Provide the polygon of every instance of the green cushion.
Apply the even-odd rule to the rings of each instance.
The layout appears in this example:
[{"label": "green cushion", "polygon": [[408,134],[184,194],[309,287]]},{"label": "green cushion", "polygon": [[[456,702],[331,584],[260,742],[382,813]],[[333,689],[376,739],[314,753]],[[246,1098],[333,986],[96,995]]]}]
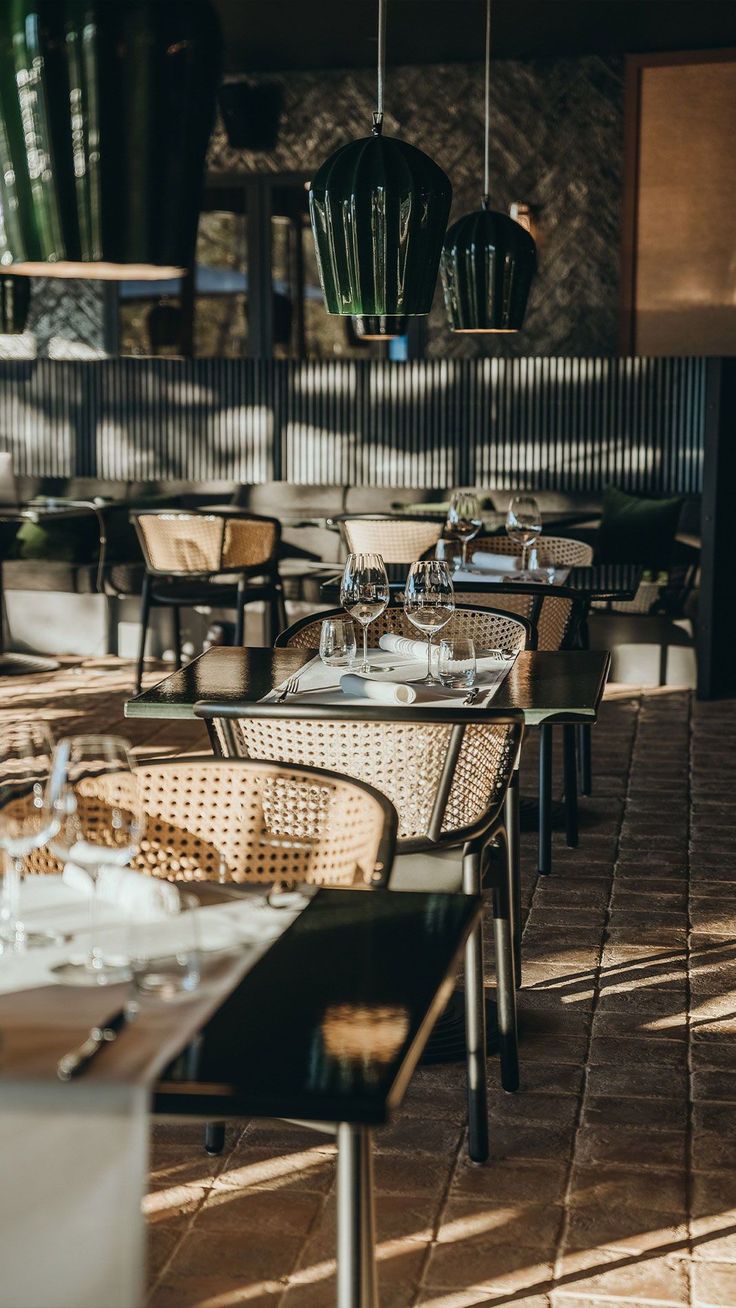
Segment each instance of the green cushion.
[{"label": "green cushion", "polygon": [[631,496],[615,487],[607,487],[604,498],[601,522],[596,544],[596,560],[605,563],[637,563],[653,569],[665,569],[669,566],[683,502],[682,497],[658,500]]}]

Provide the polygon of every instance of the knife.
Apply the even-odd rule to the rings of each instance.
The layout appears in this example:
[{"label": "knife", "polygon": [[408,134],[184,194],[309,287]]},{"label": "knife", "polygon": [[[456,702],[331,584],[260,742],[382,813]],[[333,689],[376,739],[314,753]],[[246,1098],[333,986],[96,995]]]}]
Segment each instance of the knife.
[{"label": "knife", "polygon": [[90,1062],[104,1045],[115,1041],[128,1021],[128,1013],[126,1008],[121,1008],[109,1018],[105,1025],[92,1027],[82,1044],[62,1057],[57,1064],[57,1075],[60,1080],[67,1082],[84,1071]]}]

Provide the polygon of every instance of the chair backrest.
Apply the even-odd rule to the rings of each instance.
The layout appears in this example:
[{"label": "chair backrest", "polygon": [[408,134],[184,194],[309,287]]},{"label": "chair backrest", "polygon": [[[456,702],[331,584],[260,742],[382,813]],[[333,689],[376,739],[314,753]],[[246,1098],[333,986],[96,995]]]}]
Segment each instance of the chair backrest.
[{"label": "chair backrest", "polygon": [[[586,567],[591,565],[593,558],[593,547],[583,541],[541,534],[536,543],[539,562],[541,566],[572,567]],[[505,534],[476,538],[471,544],[470,549],[491,553],[516,556],[520,553],[518,545]]]},{"label": "chair backrest", "polygon": [[576,599],[568,594],[554,594],[556,589],[547,585],[536,587],[523,588],[517,583],[500,584],[492,590],[474,591],[470,582],[466,586],[458,587],[456,594],[464,603],[479,608],[490,605],[496,613],[500,611],[515,615],[517,620],[527,620],[535,634],[534,645],[539,651],[555,651],[565,647],[569,643],[575,629]]},{"label": "chair backrest", "polygon": [[136,528],[147,568],[150,572],[165,575],[201,575],[232,571],[252,571],[258,568],[270,568],[275,565],[280,537],[280,525],[276,519],[252,515],[209,513],[165,510],[140,512],[131,515]]},{"label": "chair backrest", "polygon": [[443,524],[420,518],[381,516],[344,517],[340,521],[341,530],[348,550],[355,553],[379,553],[386,563],[411,563],[418,559],[435,546],[443,531]]},{"label": "chair backrest", "polygon": [[[450,633],[471,638],[478,649],[501,649],[509,653],[515,653],[533,643],[533,629],[525,616],[511,617],[504,612],[496,612],[488,606],[482,607],[473,601],[473,607],[458,604],[450,622],[440,633],[440,639]],[[319,649],[321,623],[327,618],[345,616],[344,609],[334,609],[301,619],[277,637],[275,645],[280,647]],[[422,634],[410,622],[400,604],[390,606],[370,624],[369,638],[375,645],[382,635],[389,633],[422,640]]]},{"label": "chair backrest", "polygon": [[290,704],[287,710],[273,703],[233,707],[206,703],[195,705],[195,713],[206,720],[215,751],[221,755],[254,758],[276,757],[292,763],[311,763],[367,783],[384,793],[398,812],[400,848],[405,852],[461,842],[487,830],[499,811],[517,760],[523,732],[523,715],[519,712],[483,710],[483,720],[464,722],[439,709],[406,710],[400,715],[393,706],[373,704],[357,719],[341,715],[340,706],[320,706],[319,717],[313,716],[313,709]]},{"label": "chair backrest", "polygon": [[[286,882],[369,888],[387,886],[393,858],[397,821],[395,812],[382,793],[361,782],[305,766],[291,767],[284,763],[188,757],[148,762],[135,768],[147,824],[131,866],[145,874],[173,881],[205,881],[266,884]],[[102,824],[118,793],[115,776],[86,779],[81,785],[83,801],[99,809]],[[38,873],[60,872],[59,865],[47,849],[32,852],[28,870]]]}]

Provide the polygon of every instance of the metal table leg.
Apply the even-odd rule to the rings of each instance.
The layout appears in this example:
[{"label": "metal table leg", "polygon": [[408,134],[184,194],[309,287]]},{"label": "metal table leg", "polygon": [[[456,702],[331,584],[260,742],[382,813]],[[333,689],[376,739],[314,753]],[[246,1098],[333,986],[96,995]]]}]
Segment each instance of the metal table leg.
[{"label": "metal table leg", "polygon": [[521,900],[520,867],[520,813],[519,790],[519,770],[515,768],[505,797],[505,818],[509,857],[508,862],[511,875],[511,882],[509,889],[514,950],[514,969],[516,986],[520,987],[522,983],[521,960],[522,907]]},{"label": "metal table leg", "polygon": [[552,846],[552,728],[550,724],[543,723],[540,727],[539,766],[539,827],[538,870],[541,875],[547,875],[551,872]]},{"label": "metal table leg", "polygon": [[576,729],[574,725],[564,725],[563,730],[563,759],[566,841],[568,847],[577,848],[578,844],[578,787],[576,745]]},{"label": "metal table leg", "polygon": [[337,1127],[337,1308],[378,1308],[377,1296],[371,1148],[371,1134],[368,1128],[340,1122]]}]

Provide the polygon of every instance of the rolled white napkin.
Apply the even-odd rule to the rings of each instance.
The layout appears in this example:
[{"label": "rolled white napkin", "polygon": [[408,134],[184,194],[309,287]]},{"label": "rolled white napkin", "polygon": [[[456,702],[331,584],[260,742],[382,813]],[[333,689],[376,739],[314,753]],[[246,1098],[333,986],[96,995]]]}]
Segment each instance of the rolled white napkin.
[{"label": "rolled white napkin", "polygon": [[421,685],[417,686],[386,681],[381,681],[355,674],[347,674],[341,678],[340,687],[344,694],[373,700],[380,703],[404,706],[444,699],[456,698],[462,695],[463,691]]},{"label": "rolled white napkin", "polygon": [[[98,876],[97,893],[99,898],[120,908],[125,917],[176,912],[179,896],[176,886],[168,882],[154,878],[124,867],[110,865],[101,868]],[[64,883],[79,893],[91,896],[96,888],[92,878],[82,867],[70,862],[65,865],[62,877]]]},{"label": "rolled white napkin", "polygon": [[404,637],[393,633],[384,633],[379,640],[379,648],[385,651],[394,653],[413,660],[426,660],[427,654],[427,646],[426,641]]}]

